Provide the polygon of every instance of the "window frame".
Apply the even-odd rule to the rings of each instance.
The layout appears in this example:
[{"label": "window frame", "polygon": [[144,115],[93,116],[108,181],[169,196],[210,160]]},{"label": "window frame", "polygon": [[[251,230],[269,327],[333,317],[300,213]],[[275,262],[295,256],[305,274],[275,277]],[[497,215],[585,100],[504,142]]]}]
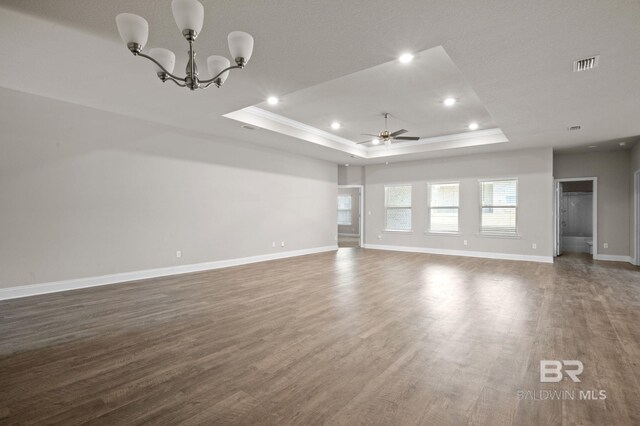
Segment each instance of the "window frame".
[{"label": "window frame", "polygon": [[[519,177],[501,177],[499,178],[486,178],[478,180],[479,222],[478,237],[496,238],[517,239],[521,238],[519,231],[519,208],[520,204],[519,199],[520,199],[519,190]],[[515,181],[516,195],[516,201],[515,206],[505,205],[499,205],[483,206],[482,193],[482,184],[488,182],[501,182],[503,181]],[[499,232],[492,232],[482,231],[482,208],[513,208],[515,212],[515,230],[513,233]]]},{"label": "window frame", "polygon": [[351,208],[349,209],[341,209],[339,208],[340,204],[337,198],[337,211],[338,215],[340,211],[348,211],[349,213],[349,223],[342,223],[338,222],[337,225],[340,226],[352,226],[353,222],[352,218],[353,214],[352,212],[353,208],[353,198],[351,194],[338,194],[338,198],[343,197],[348,197],[350,200],[350,204]]},{"label": "window frame", "polygon": [[[426,234],[437,235],[458,236],[462,234],[460,228],[460,186],[461,188],[460,181],[432,181],[427,183],[427,227]],[[458,222],[457,231],[433,231],[431,228],[432,209],[451,209],[453,208],[457,209],[457,214]],[[458,206],[448,206],[432,207],[431,204],[432,186],[437,185],[452,185],[454,184],[458,186]]]},{"label": "window frame", "polygon": [[[396,184],[385,184],[383,194],[384,218],[384,227],[383,232],[396,233],[413,233],[413,198],[413,184],[409,183],[398,183]],[[387,195],[387,188],[396,187],[406,186],[410,187],[410,207],[388,207],[386,193]],[[410,229],[397,229],[389,228],[387,222],[387,209],[409,209],[410,213]]]}]

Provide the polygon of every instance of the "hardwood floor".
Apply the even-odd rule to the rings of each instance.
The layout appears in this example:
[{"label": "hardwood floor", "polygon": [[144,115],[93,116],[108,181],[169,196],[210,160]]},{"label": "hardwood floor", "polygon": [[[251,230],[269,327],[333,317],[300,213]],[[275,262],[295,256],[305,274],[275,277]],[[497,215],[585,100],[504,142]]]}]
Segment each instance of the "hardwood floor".
[{"label": "hardwood floor", "polygon": [[360,237],[358,236],[354,236],[338,235],[338,247],[343,248],[359,248],[360,246]]},{"label": "hardwood floor", "polygon": [[[580,256],[561,256],[554,265],[343,248],[334,252],[218,270],[0,302],[0,424],[226,424],[551,424],[640,424],[640,269],[627,264],[592,261]],[[581,360],[584,364],[581,382],[539,383],[539,360]],[[518,400],[517,391],[576,390],[575,400]],[[578,400],[578,390],[606,390],[606,400]]]}]

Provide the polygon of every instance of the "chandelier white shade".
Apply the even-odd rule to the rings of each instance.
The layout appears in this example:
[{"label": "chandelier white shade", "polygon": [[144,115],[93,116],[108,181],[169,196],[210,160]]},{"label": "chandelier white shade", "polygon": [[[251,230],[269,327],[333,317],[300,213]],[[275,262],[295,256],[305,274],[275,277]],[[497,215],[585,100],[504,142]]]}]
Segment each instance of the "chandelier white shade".
[{"label": "chandelier white shade", "polygon": [[218,75],[220,75],[220,84],[224,83],[227,78],[229,74],[229,70],[221,74],[219,74],[230,66],[230,60],[222,56],[214,55],[207,58],[207,64],[209,73],[211,77]]},{"label": "chandelier white shade", "polygon": [[162,48],[152,48],[147,55],[142,50],[147,43],[149,28],[148,22],[142,17],[129,13],[122,13],[116,16],[116,22],[120,36],[133,55],[145,58],[153,62],[155,71],[162,82],[171,81],[181,87],[186,87],[191,90],[204,89],[212,84],[219,88],[226,80],[231,69],[243,69],[253,54],[254,38],[248,33],[241,31],[233,31],[228,36],[228,44],[234,65],[230,60],[222,56],[216,55],[210,56],[207,60],[207,67],[211,78],[202,80],[199,76],[194,47],[195,41],[202,29],[204,20],[204,6],[197,0],[173,0],[171,6],[175,21],[183,36],[189,44],[188,59],[185,78],[173,74],[176,60],[176,56],[172,51]]},{"label": "chandelier white shade", "polygon": [[[171,51],[167,49],[161,48],[153,48],[149,50],[149,55],[155,59],[164,69],[170,73],[172,73],[175,67],[175,54]],[[154,63],[154,68],[157,73],[162,73],[163,69],[158,65]]]},{"label": "chandelier white shade", "polygon": [[253,49],[254,41],[253,37],[249,34],[245,32],[241,31],[232,31],[228,36],[228,42],[229,48],[232,58],[244,58],[246,62],[249,60],[252,54]]},{"label": "chandelier white shade", "polygon": [[188,30],[191,30],[197,33],[201,32],[203,26],[204,16],[204,7],[198,0],[173,0],[171,5],[175,21],[181,32]]},{"label": "chandelier white shade", "polygon": [[120,35],[125,44],[134,43],[138,45],[142,48],[147,44],[149,28],[147,20],[137,15],[129,13],[122,13],[116,16],[117,27]]}]

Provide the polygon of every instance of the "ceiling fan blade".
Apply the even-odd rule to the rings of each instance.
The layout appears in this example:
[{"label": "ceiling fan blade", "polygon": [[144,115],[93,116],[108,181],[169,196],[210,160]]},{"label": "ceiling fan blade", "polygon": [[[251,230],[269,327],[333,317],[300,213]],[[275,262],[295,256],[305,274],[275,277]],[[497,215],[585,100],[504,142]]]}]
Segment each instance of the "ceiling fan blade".
[{"label": "ceiling fan blade", "polygon": [[407,130],[403,129],[399,130],[398,130],[390,134],[391,137],[394,137],[403,134],[407,132]]},{"label": "ceiling fan blade", "polygon": [[377,137],[380,135],[370,134],[362,134],[360,135],[367,136]]},{"label": "ceiling fan blade", "polygon": [[405,137],[394,137],[395,140],[406,141],[416,141],[422,139],[419,137],[412,137],[409,136]]},{"label": "ceiling fan blade", "polygon": [[367,140],[362,142],[358,142],[355,144],[361,144],[370,143],[371,141],[372,140]]}]

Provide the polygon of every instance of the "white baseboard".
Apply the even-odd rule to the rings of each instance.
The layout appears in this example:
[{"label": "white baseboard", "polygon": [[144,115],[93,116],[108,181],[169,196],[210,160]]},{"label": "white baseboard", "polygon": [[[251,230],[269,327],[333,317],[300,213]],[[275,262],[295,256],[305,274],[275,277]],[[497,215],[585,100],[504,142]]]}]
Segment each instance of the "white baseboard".
[{"label": "white baseboard", "polygon": [[616,255],[598,254],[594,256],[594,260],[610,261],[623,262],[627,262],[633,264],[633,260],[630,256]]},{"label": "white baseboard", "polygon": [[5,300],[78,289],[120,283],[138,280],[217,269],[247,264],[331,251],[338,249],[337,245],[290,251],[240,258],[192,264],[129,272],[45,283],[21,286],[0,289],[0,300]]},{"label": "white baseboard", "polygon": [[459,250],[441,249],[421,247],[411,247],[387,245],[364,244],[364,248],[369,249],[384,250],[408,252],[445,255],[483,258],[509,260],[527,261],[547,263],[553,263],[553,256],[543,256],[525,255],[501,253]]}]

